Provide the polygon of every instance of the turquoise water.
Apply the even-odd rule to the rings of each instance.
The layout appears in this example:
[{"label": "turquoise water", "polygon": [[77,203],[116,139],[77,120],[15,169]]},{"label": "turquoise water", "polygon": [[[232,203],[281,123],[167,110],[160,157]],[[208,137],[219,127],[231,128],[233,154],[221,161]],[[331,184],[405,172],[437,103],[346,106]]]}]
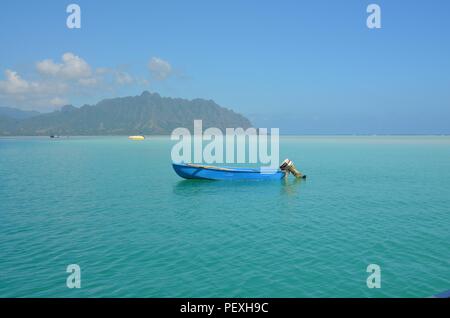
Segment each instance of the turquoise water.
[{"label": "turquoise water", "polygon": [[[123,137],[72,138],[67,139],[29,138],[0,138],[0,297],[300,297],[425,297],[450,289],[450,137],[283,137],[280,146],[281,158],[290,157],[308,177],[307,181],[242,182],[186,181],[174,174],[170,165],[171,142],[167,137],[150,138],[142,142],[132,142]],[[81,289],[66,288],[66,266],[73,263],[81,266]],[[381,265],[381,289],[368,289],[366,268],[371,262]]]}]

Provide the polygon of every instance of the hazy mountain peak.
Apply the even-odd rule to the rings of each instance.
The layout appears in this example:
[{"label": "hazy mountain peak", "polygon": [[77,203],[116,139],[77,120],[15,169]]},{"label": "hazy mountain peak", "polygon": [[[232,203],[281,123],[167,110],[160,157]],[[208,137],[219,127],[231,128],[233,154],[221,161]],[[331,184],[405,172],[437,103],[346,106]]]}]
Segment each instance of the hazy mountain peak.
[{"label": "hazy mountain peak", "polygon": [[39,115],[40,113],[36,111],[29,111],[8,107],[0,107],[0,116],[7,117],[13,119],[23,119]]},{"label": "hazy mountain peak", "polygon": [[72,105],[66,105],[62,107],[60,111],[63,112],[68,112],[73,111],[78,109],[78,108]]},{"label": "hazy mountain peak", "polygon": [[184,127],[192,130],[194,120],[203,119],[203,128],[214,127],[222,129],[239,127],[246,128],[251,127],[250,121],[243,116],[220,106],[210,100],[198,99],[190,100],[179,98],[162,97],[157,93],[151,93],[145,90],[141,95],[116,98],[105,99],[94,105],[85,105],[80,108],[69,105],[62,107],[60,111],[15,121],[7,121],[0,130],[0,134],[7,135],[49,135],[53,134],[64,135],[127,135],[139,133],[144,134],[170,134],[175,128]]}]

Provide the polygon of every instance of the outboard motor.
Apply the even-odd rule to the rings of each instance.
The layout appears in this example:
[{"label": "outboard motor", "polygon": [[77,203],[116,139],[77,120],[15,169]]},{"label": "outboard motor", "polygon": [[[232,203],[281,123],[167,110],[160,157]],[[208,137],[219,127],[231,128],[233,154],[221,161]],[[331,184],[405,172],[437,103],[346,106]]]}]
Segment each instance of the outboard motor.
[{"label": "outboard motor", "polygon": [[297,178],[301,178],[305,179],[307,175],[303,175],[300,171],[299,172],[292,161],[288,159],[285,159],[280,166],[280,168],[282,171],[286,171],[291,173]]}]

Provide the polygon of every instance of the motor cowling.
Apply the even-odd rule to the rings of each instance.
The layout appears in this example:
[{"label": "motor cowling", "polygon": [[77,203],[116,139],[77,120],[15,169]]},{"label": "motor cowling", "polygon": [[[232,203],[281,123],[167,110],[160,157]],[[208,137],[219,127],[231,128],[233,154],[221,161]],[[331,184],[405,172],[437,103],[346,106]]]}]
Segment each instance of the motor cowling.
[{"label": "motor cowling", "polygon": [[280,169],[283,171],[287,171],[293,174],[295,177],[300,178],[304,178],[307,176],[305,175],[304,175],[299,171],[291,160],[287,159],[285,159],[280,166]]}]

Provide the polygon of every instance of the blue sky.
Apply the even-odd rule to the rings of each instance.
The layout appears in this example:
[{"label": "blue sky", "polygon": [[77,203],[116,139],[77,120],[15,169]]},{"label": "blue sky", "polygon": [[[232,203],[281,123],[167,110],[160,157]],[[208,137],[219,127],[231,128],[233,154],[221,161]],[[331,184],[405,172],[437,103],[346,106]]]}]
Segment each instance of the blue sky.
[{"label": "blue sky", "polygon": [[[103,98],[139,94],[145,89],[165,96],[212,99],[222,106],[231,108],[249,117],[256,126],[280,127],[282,133],[331,134],[342,133],[384,133],[403,134],[450,133],[450,1],[440,1],[233,1],[21,1],[3,1],[0,13],[0,106],[7,106],[48,111],[68,102],[77,106],[94,103]],[[77,2],[81,8],[81,29],[67,29],[66,24],[66,5]],[[382,29],[368,29],[366,8],[371,2],[381,6]],[[80,77],[67,74],[76,66]]]}]

